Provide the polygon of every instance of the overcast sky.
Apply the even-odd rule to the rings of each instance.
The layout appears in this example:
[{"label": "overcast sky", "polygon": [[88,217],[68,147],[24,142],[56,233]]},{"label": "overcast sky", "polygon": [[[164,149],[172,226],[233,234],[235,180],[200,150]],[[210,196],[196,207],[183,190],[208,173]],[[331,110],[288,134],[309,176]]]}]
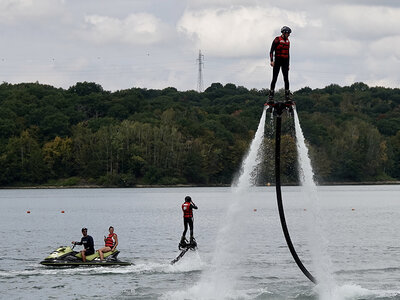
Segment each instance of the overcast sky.
[{"label": "overcast sky", "polygon": [[[200,49],[204,55],[203,81],[206,88],[213,82],[232,83],[249,88],[269,88],[272,72],[268,62],[268,54],[273,38],[280,34],[280,29],[284,24],[292,28],[290,76],[291,90],[296,90],[306,86],[313,88],[321,88],[332,83],[347,85],[360,81],[372,86],[399,87],[400,74],[400,0],[311,0],[307,1],[287,0],[86,0],[0,0],[0,80],[11,83],[36,82],[67,88],[79,81],[93,81],[112,91],[134,87],[159,89],[172,86],[180,90],[197,89],[198,67],[196,60]],[[284,87],[281,73],[276,88]]]}]

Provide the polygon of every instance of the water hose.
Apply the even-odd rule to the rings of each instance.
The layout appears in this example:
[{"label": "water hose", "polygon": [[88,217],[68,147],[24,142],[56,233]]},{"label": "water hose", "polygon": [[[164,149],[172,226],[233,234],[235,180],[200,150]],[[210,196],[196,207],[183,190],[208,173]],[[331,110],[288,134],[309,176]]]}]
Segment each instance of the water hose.
[{"label": "water hose", "polygon": [[279,106],[275,108],[277,117],[276,118],[276,127],[275,150],[275,165],[276,187],[277,202],[281,224],[285,239],[289,249],[296,263],[305,276],[311,281],[315,284],[317,283],[316,279],[310,273],[303,264],[297,254],[290,237],[285,218],[284,210],[282,200],[281,186],[280,177],[280,154],[281,132],[281,116],[282,112],[285,107],[282,106],[282,110],[279,110]]}]

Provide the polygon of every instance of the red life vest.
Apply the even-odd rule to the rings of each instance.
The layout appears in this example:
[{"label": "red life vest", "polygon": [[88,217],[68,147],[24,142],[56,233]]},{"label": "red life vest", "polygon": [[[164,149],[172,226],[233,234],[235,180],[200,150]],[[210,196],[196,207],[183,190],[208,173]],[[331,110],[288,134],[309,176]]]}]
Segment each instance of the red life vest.
[{"label": "red life vest", "polygon": [[276,37],[275,41],[279,43],[278,44],[275,50],[275,57],[286,58],[286,59],[289,58],[289,53],[290,43],[289,39],[286,39],[286,40],[281,36],[277,37]]},{"label": "red life vest", "polygon": [[186,202],[182,204],[183,217],[186,218],[192,218],[193,216],[193,214],[191,204],[190,202]]},{"label": "red life vest", "polygon": [[113,238],[115,234],[116,235],[114,232],[113,234],[109,234],[105,241],[105,247],[108,247],[113,248],[114,244]]}]

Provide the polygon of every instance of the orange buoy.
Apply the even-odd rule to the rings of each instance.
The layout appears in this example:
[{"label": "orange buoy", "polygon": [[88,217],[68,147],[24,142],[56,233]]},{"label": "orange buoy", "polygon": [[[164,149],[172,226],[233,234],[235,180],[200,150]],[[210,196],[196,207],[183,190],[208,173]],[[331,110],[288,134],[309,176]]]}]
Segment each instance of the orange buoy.
[{"label": "orange buoy", "polygon": [[65,213],[64,209],[63,211],[62,209],[61,213]]},{"label": "orange buoy", "polygon": [[27,213],[30,214],[30,211],[28,209]]}]

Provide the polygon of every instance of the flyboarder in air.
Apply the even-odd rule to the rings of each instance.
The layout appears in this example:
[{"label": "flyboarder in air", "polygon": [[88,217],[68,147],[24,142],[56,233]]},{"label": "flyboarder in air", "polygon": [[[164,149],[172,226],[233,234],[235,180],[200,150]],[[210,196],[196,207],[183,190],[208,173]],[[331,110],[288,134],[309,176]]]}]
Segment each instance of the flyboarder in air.
[{"label": "flyboarder in air", "polygon": [[184,230],[181,239],[180,246],[183,247],[188,243],[184,242],[186,241],[186,233],[188,229],[188,225],[190,229],[190,243],[188,244],[195,245],[195,242],[196,243],[194,238],[193,231],[193,209],[198,209],[198,208],[193,202],[190,196],[185,196],[185,201],[182,205],[184,227]]},{"label": "flyboarder in air", "polygon": [[[197,243],[194,237],[193,232],[193,209],[199,209],[193,202],[190,196],[186,196],[183,205],[182,203],[183,218],[184,226],[184,230],[178,247],[181,252],[175,259],[171,261],[171,264],[174,264],[180,260],[185,254],[189,250],[196,250],[197,246]],[[186,234],[189,226],[190,230],[190,242],[188,243],[186,239]]]},{"label": "flyboarder in air", "polygon": [[270,64],[273,68],[273,74],[269,94],[267,105],[271,107],[274,105],[274,94],[276,82],[279,74],[280,69],[282,69],[285,87],[285,104],[292,104],[290,91],[289,88],[289,60],[290,58],[289,53],[290,43],[289,38],[291,31],[290,27],[284,26],[281,29],[281,36],[276,37],[273,41],[271,47],[269,56],[270,58]]}]

